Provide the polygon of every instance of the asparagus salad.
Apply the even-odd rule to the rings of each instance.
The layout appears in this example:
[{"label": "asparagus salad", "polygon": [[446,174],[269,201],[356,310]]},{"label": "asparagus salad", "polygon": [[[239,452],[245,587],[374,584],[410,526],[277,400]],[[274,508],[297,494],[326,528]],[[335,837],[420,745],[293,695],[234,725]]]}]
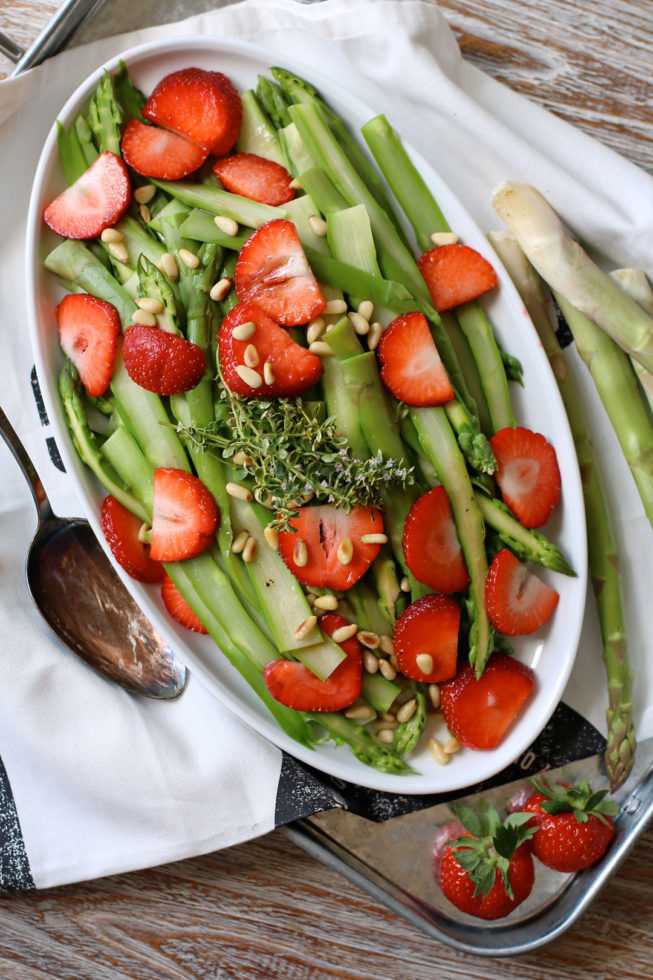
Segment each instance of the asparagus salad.
[{"label": "asparagus salad", "polygon": [[559,506],[561,480],[556,449],[544,435],[520,424],[510,394],[521,381],[521,363],[499,345],[479,297],[498,289],[493,264],[455,235],[397,135],[382,114],[362,126],[367,153],[310,84],[283,68],[273,68],[251,89],[240,93],[226,75],[191,65],[164,75],[150,92],[138,91],[123,63],[114,74],[104,73],[85,111],[57,131],[61,169],[69,186],[47,201],[42,220],[59,238],[44,263],[65,291],[54,316],[64,357],[58,388],[75,449],[105,490],[100,523],[115,559],[130,576],[160,591],[165,609],[183,628],[208,635],[253,689],[283,732],[306,748],[330,738],[382,773],[407,774],[430,713],[442,711],[446,736],[428,740],[435,762],[453,764],[459,747],[491,751],[528,713],[538,682],[535,670],[512,655],[511,638],[533,634],[554,617],[560,593],[534,565],[554,571],[556,586],[575,573],[557,546],[540,530]]}]

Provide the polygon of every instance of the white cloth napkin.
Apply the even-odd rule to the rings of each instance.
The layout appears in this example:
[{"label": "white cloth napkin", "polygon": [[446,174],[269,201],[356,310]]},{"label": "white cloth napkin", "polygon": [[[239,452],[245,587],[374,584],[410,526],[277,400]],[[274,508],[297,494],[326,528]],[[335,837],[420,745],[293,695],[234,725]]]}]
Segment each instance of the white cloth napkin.
[{"label": "white cloth napkin", "polygon": [[[498,226],[490,206],[490,189],[507,177],[527,180],[541,189],[607,268],[633,264],[653,274],[653,181],[641,170],[463,62],[451,31],[434,3],[417,0],[333,0],[306,6],[291,0],[247,0],[179,23],[114,37],[64,53],[21,77],[0,83],[0,211],[4,233],[0,239],[0,362],[4,365],[1,403],[33,457],[57,513],[79,516],[81,509],[69,479],[51,462],[44,439],[53,434],[41,424],[30,390],[31,356],[22,286],[25,219],[32,177],[44,138],[64,100],[88,74],[107,59],[144,40],[195,34],[239,37],[270,48],[272,64],[286,54],[325,71],[391,121],[437,168],[486,232]],[[282,754],[243,726],[192,678],[183,698],[171,705],[137,700],[103,682],[54,641],[30,603],[21,570],[36,521],[28,490],[4,447],[0,446],[3,479],[0,497],[0,753],[9,781],[0,778],[0,798],[12,793],[18,818],[0,824],[26,859],[24,885],[43,887],[145,866],[210,851],[259,835],[272,828]],[[631,654],[636,673],[635,714],[640,738],[653,735],[653,665],[645,658],[646,639],[653,635],[653,605],[648,594],[653,577],[651,534],[627,468],[585,371],[572,352],[570,362],[587,402],[592,437],[600,452],[621,554]],[[564,699],[603,732],[606,702],[599,635],[592,604],[588,607],[579,656]]]}]

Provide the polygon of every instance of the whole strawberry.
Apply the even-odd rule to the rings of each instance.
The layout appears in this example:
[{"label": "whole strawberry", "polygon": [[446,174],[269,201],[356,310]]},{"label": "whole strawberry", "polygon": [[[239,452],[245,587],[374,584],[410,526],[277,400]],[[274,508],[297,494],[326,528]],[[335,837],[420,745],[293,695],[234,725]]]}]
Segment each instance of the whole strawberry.
[{"label": "whole strawberry", "polygon": [[592,793],[586,779],[576,786],[554,783],[544,780],[538,783],[534,778],[531,782],[536,792],[529,797],[523,810],[534,815],[531,825],[537,829],[531,843],[533,854],[546,866],[558,871],[572,873],[586,868],[602,857],[615,833],[613,818],[620,810],[612,801],[605,800],[607,789]]},{"label": "whole strawberry", "polygon": [[534,863],[527,843],[535,831],[529,824],[529,816],[523,813],[512,813],[502,823],[495,809],[486,805],[477,811],[455,804],[452,809],[466,832],[448,843],[442,855],[439,872],[440,885],[444,896],[461,911],[473,916],[489,920],[505,917],[529,896],[534,882]]}]

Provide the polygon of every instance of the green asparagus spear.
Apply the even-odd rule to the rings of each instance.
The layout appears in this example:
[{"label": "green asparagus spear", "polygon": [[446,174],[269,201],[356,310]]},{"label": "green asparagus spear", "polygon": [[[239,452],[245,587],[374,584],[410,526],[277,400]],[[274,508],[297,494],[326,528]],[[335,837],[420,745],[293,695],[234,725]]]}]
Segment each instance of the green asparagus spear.
[{"label": "green asparagus spear", "polygon": [[120,156],[120,146],[122,115],[114,95],[113,86],[110,75],[105,71],[90,101],[88,109],[88,119],[90,127],[94,135],[96,144],[100,152],[108,151]]}]

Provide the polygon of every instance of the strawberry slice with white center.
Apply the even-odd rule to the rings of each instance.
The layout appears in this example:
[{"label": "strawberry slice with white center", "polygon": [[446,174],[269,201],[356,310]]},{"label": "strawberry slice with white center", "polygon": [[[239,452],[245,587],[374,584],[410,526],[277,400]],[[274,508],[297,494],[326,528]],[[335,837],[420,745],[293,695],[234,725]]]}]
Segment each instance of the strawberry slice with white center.
[{"label": "strawberry slice with white center", "polygon": [[497,276],[491,264],[474,249],[459,242],[435,247],[422,255],[417,263],[428,288],[435,309],[439,312],[444,312],[464,303],[472,301],[497,285]]},{"label": "strawberry slice with white center", "polygon": [[375,541],[366,540],[369,535],[383,534],[383,521],[379,511],[370,507],[353,508],[348,514],[344,509],[329,505],[303,506],[289,523],[296,530],[279,532],[279,551],[285,563],[300,582],[311,587],[347,590],[361,578],[378,555],[381,545]]},{"label": "strawberry slice with white center", "polygon": [[508,427],[497,432],[489,441],[497,462],[496,478],[504,501],[510,508],[523,526],[530,528],[540,527],[546,523],[559,500],[561,492],[561,478],[555,449],[541,434],[522,427]]},{"label": "strawberry slice with white center", "polygon": [[[326,680],[321,680],[300,662],[279,660],[270,662],[264,669],[264,679],[269,691],[276,700],[290,708],[302,711],[338,711],[350,706],[360,696],[362,685],[362,650],[357,639],[353,637],[339,644],[347,656]],[[319,626],[327,635],[332,636],[335,630],[348,624],[344,618],[328,612],[319,619]]]},{"label": "strawberry slice with white center", "polygon": [[134,171],[145,177],[172,181],[181,179],[197,170],[205,161],[208,155],[207,151],[180,135],[155,126],[147,125],[137,119],[132,119],[127,125],[122,138],[121,149],[124,160]]},{"label": "strawberry slice with white center", "polygon": [[222,156],[230,151],[238,138],[242,120],[242,106],[239,94],[232,82],[222,73],[190,66],[166,75],[157,85],[143,107],[143,117],[163,128],[180,134],[213,155]]},{"label": "strawberry slice with white center", "polygon": [[501,549],[491,563],[486,580],[485,595],[486,610],[493,625],[500,632],[506,635],[515,636],[533,633],[549,619],[558,604],[559,594],[535,575],[507,549]]},{"label": "strawberry slice with white center", "polygon": [[84,293],[67,294],[56,308],[56,318],[61,347],[74,365],[85,389],[91,397],[98,397],[105,393],[111,381],[121,327],[119,316],[114,306],[106,301]]},{"label": "strawberry slice with white center", "polygon": [[457,602],[451,597],[439,594],[422,596],[410,604],[395,623],[393,638],[395,652],[400,671],[409,678],[423,683],[438,683],[454,676],[457,668],[458,641],[461,613]]},{"label": "strawberry slice with white center", "polygon": [[381,377],[388,390],[398,399],[412,406],[431,406],[444,404],[454,397],[453,389],[424,316],[418,312],[411,312],[394,319],[383,333],[377,351],[381,365]]},{"label": "strawberry slice with white center", "polygon": [[151,558],[149,545],[139,538],[142,522],[113,496],[109,495],[103,501],[100,514],[101,527],[115,559],[130,576],[139,581],[149,583],[161,582],[164,576],[163,566]]},{"label": "strawberry slice with white center", "polygon": [[444,487],[437,486],[422,494],[412,505],[405,522],[402,543],[406,564],[417,580],[438,592],[448,594],[460,591],[469,584],[469,576],[448,497]]},{"label": "strawberry slice with white center", "polygon": [[204,355],[200,347],[182,337],[154,327],[138,325],[127,328],[122,345],[122,355],[126,371],[136,384],[157,394],[167,396],[183,393],[195,387],[203,377],[207,367]]},{"label": "strawberry slice with white center", "polygon": [[[227,315],[222,322],[218,337],[220,363],[225,381],[230,390],[242,396],[264,397],[291,397],[301,395],[319,381],[323,373],[323,367],[321,359],[295,342],[284,329],[268,316],[254,302],[239,303]],[[239,328],[246,324],[252,325],[245,329],[246,339],[239,339]]]},{"label": "strawberry slice with white center", "polygon": [[251,153],[237,153],[217,161],[212,169],[225,189],[234,193],[255,201],[272,206],[280,206],[292,200],[295,196],[295,189],[291,186],[292,178],[286,169],[278,163]]},{"label": "strawberry slice with white center", "polygon": [[172,580],[165,572],[161,588],[162,600],[167,611],[173,619],[188,630],[202,634],[207,634],[208,632]]},{"label": "strawberry slice with white center", "polygon": [[156,561],[167,562],[179,561],[195,557],[210,547],[214,540],[219,523],[219,511],[215,499],[206,486],[195,476],[180,468],[163,468],[155,469],[153,489],[153,512],[150,557]]},{"label": "strawberry slice with white center", "polygon": [[285,219],[275,219],[259,227],[244,244],[240,251],[235,270],[234,284],[239,301],[253,301],[280,325],[294,326],[306,323],[323,311],[326,302],[308,262],[294,225]]},{"label": "strawberry slice with white center", "polygon": [[106,151],[101,153],[85,172],[71,185],[46,206],[43,213],[44,222],[57,234],[69,239],[91,239],[100,235],[103,230],[112,226],[123,216],[131,200],[131,184],[125,163],[114,153]]}]

